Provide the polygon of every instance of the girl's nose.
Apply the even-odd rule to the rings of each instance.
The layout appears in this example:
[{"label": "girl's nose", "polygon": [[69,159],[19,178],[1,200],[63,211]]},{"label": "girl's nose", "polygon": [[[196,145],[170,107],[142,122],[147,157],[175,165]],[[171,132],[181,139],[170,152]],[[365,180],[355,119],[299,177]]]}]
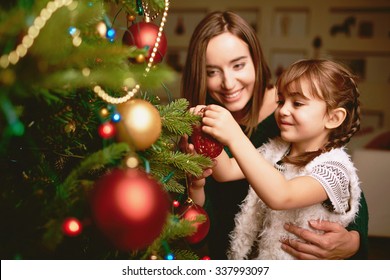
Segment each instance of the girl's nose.
[{"label": "girl's nose", "polygon": [[287,102],[284,102],[283,105],[279,106],[279,114],[284,115],[289,115],[290,113],[289,106]]}]

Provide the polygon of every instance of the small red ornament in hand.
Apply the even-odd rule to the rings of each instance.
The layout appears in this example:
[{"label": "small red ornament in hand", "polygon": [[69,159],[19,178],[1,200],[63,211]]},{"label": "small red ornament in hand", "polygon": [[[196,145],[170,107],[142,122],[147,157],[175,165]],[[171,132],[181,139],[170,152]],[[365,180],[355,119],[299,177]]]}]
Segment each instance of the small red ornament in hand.
[{"label": "small red ornament in hand", "polygon": [[200,206],[192,202],[189,204],[184,205],[179,211],[180,216],[181,215],[182,219],[187,219],[185,220],[191,221],[195,220],[198,215],[204,215],[207,219],[203,222],[197,222],[193,224],[195,226],[196,230],[192,235],[186,237],[186,239],[190,244],[194,244],[198,243],[204,239],[207,235],[209,231],[210,227],[210,222],[209,217],[206,211]]},{"label": "small red ornament in hand", "polygon": [[209,135],[203,132],[200,125],[195,126],[194,124],[192,134],[190,138],[191,143],[193,144],[196,152],[205,156],[212,158],[216,158],[221,153],[223,149],[223,145],[216,140],[216,139]]}]

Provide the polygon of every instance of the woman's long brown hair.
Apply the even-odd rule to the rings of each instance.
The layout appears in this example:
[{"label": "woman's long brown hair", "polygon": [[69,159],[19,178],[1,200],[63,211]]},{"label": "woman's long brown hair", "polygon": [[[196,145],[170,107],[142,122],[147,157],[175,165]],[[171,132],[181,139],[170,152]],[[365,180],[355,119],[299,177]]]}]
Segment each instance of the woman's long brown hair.
[{"label": "woman's long brown hair", "polygon": [[217,11],[209,14],[199,23],[193,33],[189,44],[187,56],[181,83],[181,96],[189,100],[190,106],[203,105],[217,102],[210,97],[207,90],[206,52],[209,41],[213,38],[225,32],[229,32],[244,41],[248,46],[254,65],[256,77],[253,96],[246,106],[244,118],[240,121],[246,128],[247,135],[250,136],[253,131],[258,125],[259,113],[263,100],[263,96],[266,88],[270,86],[271,74],[268,66],[266,62],[257,36],[253,28],[243,19],[235,13],[227,11],[223,12]]}]

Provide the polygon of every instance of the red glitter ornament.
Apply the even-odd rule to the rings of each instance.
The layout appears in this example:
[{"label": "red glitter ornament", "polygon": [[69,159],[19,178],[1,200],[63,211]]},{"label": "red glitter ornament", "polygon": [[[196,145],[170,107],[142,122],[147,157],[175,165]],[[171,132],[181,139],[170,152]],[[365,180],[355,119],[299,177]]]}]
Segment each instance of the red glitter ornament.
[{"label": "red glitter ornament", "polygon": [[190,140],[194,147],[197,153],[208,157],[213,158],[217,157],[221,153],[223,149],[223,145],[214,138],[211,136],[207,134],[202,131],[201,126],[197,125],[196,127],[194,124],[192,135],[190,136]]},{"label": "red glitter ornament", "polygon": [[[153,23],[149,22],[141,22],[132,24],[124,34],[122,40],[123,44],[131,46],[135,46],[140,49],[147,47],[148,49],[148,54],[145,58],[148,60],[153,50],[159,31],[159,27]],[[167,50],[167,40],[163,31],[162,33],[160,39],[154,59],[155,63],[161,62]]]},{"label": "red glitter ornament", "polygon": [[71,217],[65,219],[62,225],[62,229],[64,234],[68,236],[75,236],[79,235],[82,231],[82,225],[80,221],[77,218]]},{"label": "red glitter ornament", "polygon": [[198,215],[204,215],[207,219],[203,222],[197,222],[193,224],[195,226],[196,230],[192,235],[188,236],[185,238],[190,244],[194,244],[198,243],[204,239],[207,235],[209,231],[210,227],[210,222],[209,217],[206,211],[200,206],[194,203],[184,205],[179,211],[179,215],[180,214],[182,219],[185,219],[189,221],[192,221],[196,219]]},{"label": "red glitter ornament", "polygon": [[136,250],[144,248],[151,244],[159,235],[167,218],[170,205],[169,199],[167,194],[163,189],[160,183],[153,178],[148,174],[138,169],[128,169],[124,170],[116,169],[104,176],[97,181],[91,196],[91,204],[93,217],[97,226],[102,232],[118,249],[125,250]]}]

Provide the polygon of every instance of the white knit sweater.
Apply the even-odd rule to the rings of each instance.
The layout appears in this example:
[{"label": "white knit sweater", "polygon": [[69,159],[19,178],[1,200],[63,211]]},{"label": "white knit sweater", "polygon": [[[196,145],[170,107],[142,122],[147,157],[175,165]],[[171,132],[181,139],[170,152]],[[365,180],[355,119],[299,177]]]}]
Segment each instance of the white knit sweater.
[{"label": "white knit sweater", "polygon": [[[353,221],[358,211],[361,192],[359,180],[354,166],[344,148],[337,148],[318,156],[303,168],[298,168],[288,164],[281,170],[287,179],[304,175],[313,177],[320,181],[327,193],[334,211],[330,211],[321,203],[303,208],[287,210],[272,210],[262,202],[251,187],[241,206],[241,211],[235,216],[235,227],[230,236],[230,248],[227,253],[229,259],[247,259],[252,247],[257,239],[258,253],[256,259],[293,259],[293,257],[282,250],[280,240],[284,238],[298,238],[282,228],[286,222],[314,231],[308,224],[308,220],[325,220],[339,223],[345,227]],[[277,168],[282,169],[277,163],[287,152],[290,145],[280,139],[275,139],[260,147],[258,151]]]}]

